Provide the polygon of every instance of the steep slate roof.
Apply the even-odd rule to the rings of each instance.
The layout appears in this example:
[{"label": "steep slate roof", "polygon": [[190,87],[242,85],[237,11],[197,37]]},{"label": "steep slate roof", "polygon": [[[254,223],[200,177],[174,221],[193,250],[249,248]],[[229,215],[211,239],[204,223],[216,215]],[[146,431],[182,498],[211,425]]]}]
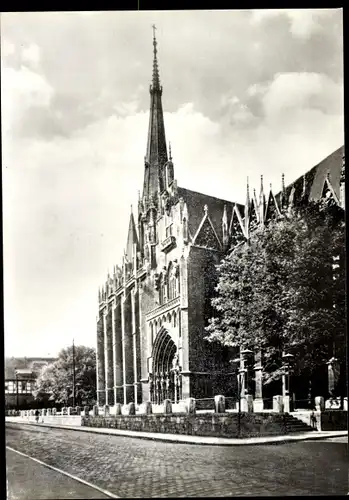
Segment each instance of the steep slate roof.
[{"label": "steep slate roof", "polygon": [[[58,358],[50,357],[6,357],[5,360],[5,379],[15,379],[16,375],[16,370],[19,369],[23,370],[24,369],[31,369],[33,363],[38,362],[45,362],[50,363],[54,362]],[[35,372],[35,370],[32,371]]]},{"label": "steep slate roof", "polygon": [[[306,199],[316,201],[320,199],[322,195],[323,186],[328,172],[329,174],[329,179],[336,195],[340,199],[340,179],[342,163],[342,158],[344,154],[344,146],[341,146],[318,164],[306,172],[305,173],[305,189]],[[286,187],[286,200],[288,200],[293,185],[295,189],[295,194],[294,198],[295,202],[302,196],[304,179],[302,175]],[[276,197],[278,202],[280,198],[280,193],[279,192]]]},{"label": "steep slate roof", "polygon": [[[224,200],[193,191],[184,188],[178,187],[178,195],[183,198],[187,205],[188,211],[188,227],[192,236],[194,236],[204,216],[204,206],[207,205],[208,209],[208,215],[221,242],[223,237],[222,230],[222,219],[225,204],[227,209],[228,225],[229,226],[235,203],[230,201]],[[244,205],[237,204],[239,208],[242,218],[244,214]]]}]

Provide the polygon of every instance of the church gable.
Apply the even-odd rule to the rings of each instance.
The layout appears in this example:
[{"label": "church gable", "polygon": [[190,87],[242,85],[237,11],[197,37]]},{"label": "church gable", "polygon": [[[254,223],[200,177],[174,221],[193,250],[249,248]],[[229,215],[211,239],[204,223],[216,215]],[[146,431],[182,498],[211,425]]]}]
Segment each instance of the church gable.
[{"label": "church gable", "polygon": [[255,227],[258,223],[258,212],[256,207],[256,203],[254,198],[252,198],[251,203],[249,209],[249,226],[251,229]]},{"label": "church gable", "polygon": [[235,206],[233,213],[233,215],[231,221],[230,228],[231,242],[233,247],[240,243],[245,241],[245,236],[243,231],[241,218],[240,216],[240,220],[239,220],[237,208]]},{"label": "church gable", "polygon": [[207,213],[206,213],[204,217],[196,235],[193,242],[193,245],[211,249],[221,250],[221,244],[216,233]]},{"label": "church gable", "polygon": [[272,192],[272,190],[270,190],[267,205],[265,216],[265,221],[268,221],[281,215],[274,196]]},{"label": "church gable", "polygon": [[339,204],[338,198],[337,197],[335,193],[329,178],[328,174],[325,180],[324,180],[321,197],[325,202]]}]

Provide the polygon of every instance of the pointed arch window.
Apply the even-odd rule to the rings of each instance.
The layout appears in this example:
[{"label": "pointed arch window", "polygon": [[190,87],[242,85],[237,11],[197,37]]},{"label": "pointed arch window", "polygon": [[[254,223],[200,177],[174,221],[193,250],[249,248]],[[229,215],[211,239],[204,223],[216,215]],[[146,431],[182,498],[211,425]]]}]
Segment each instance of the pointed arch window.
[{"label": "pointed arch window", "polygon": [[171,300],[178,296],[178,285],[177,281],[179,280],[177,278],[176,267],[172,265],[171,263],[168,272],[168,299]]},{"label": "pointed arch window", "polygon": [[165,295],[164,278],[162,273],[159,278],[159,303],[160,305],[164,304],[165,300]]}]

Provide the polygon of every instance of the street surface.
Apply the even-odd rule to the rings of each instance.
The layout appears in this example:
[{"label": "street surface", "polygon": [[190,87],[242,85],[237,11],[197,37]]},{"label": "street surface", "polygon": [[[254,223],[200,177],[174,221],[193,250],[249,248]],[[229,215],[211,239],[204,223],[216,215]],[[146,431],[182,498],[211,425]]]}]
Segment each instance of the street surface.
[{"label": "street surface", "polygon": [[8,487],[8,500],[20,500],[24,499],[28,500],[65,499],[105,499],[109,497],[100,492],[81,483],[75,480],[50,469],[26,457],[7,449],[6,452],[6,464]]},{"label": "street surface", "polygon": [[[144,497],[235,496],[332,495],[348,494],[348,447],[346,438],[335,438],[330,441],[310,441],[268,445],[230,447],[184,444],[154,441],[128,437],[96,434],[63,429],[55,429],[23,424],[6,423],[6,445],[89,482],[120,497]],[[35,481],[35,475],[26,473],[26,479],[19,473],[8,472],[10,500],[28,500],[34,498],[51,498],[47,496],[31,496]],[[16,462],[23,457],[13,453],[10,459]],[[82,498],[78,492],[64,498]],[[22,480],[27,484],[25,494],[21,489]],[[93,498],[103,498],[102,493],[96,492]],[[50,481],[51,487],[56,489],[55,483]]]}]

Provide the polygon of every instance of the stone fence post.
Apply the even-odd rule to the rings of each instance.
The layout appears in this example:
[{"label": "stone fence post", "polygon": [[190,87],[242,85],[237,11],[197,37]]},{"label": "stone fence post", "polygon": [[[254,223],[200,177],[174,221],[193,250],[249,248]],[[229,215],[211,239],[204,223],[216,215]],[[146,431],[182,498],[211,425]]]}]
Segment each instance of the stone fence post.
[{"label": "stone fence post", "polygon": [[121,403],[116,403],[115,406],[115,415],[121,415],[122,413],[122,407]]},{"label": "stone fence post", "polygon": [[225,411],[225,397],[222,395],[216,395],[214,398],[215,413],[224,413]]},{"label": "stone fence post", "polygon": [[135,415],[136,413],[135,404],[134,402],[130,402],[128,406],[128,414],[131,415]]},{"label": "stone fence post", "polygon": [[273,396],[273,412],[283,413],[283,396],[281,395],[275,395],[277,396]]},{"label": "stone fence post", "polygon": [[77,406],[75,407],[76,415],[81,415],[81,407],[80,406]]},{"label": "stone fence post", "polygon": [[316,397],[315,398],[315,409],[318,411],[324,411],[325,409],[325,402],[323,397],[319,396],[318,396]]},{"label": "stone fence post", "polygon": [[69,416],[73,414],[72,413],[73,408],[72,407],[68,407],[67,412],[67,413]]},{"label": "stone fence post", "polygon": [[164,414],[172,414],[172,405],[171,400],[167,399],[165,399],[163,403],[163,410]]},{"label": "stone fence post", "polygon": [[93,416],[95,417],[99,415],[99,409],[98,405],[94,405],[93,408]]},{"label": "stone fence post", "polygon": [[53,408],[52,409],[52,415],[54,415],[54,417],[57,413],[57,409],[55,407]]},{"label": "stone fence post", "polygon": [[145,414],[147,415],[152,414],[152,403],[149,401],[148,401],[143,404],[144,411],[144,415]]},{"label": "stone fence post", "polygon": [[46,416],[47,414],[47,409],[42,409],[42,416]]},{"label": "stone fence post", "polygon": [[89,406],[84,406],[84,417],[89,417]]},{"label": "stone fence post", "polygon": [[187,413],[191,414],[195,414],[196,412],[196,399],[194,398],[188,398],[186,401],[186,409]]},{"label": "stone fence post", "polygon": [[104,417],[109,417],[110,415],[110,409],[109,405],[104,405]]}]

